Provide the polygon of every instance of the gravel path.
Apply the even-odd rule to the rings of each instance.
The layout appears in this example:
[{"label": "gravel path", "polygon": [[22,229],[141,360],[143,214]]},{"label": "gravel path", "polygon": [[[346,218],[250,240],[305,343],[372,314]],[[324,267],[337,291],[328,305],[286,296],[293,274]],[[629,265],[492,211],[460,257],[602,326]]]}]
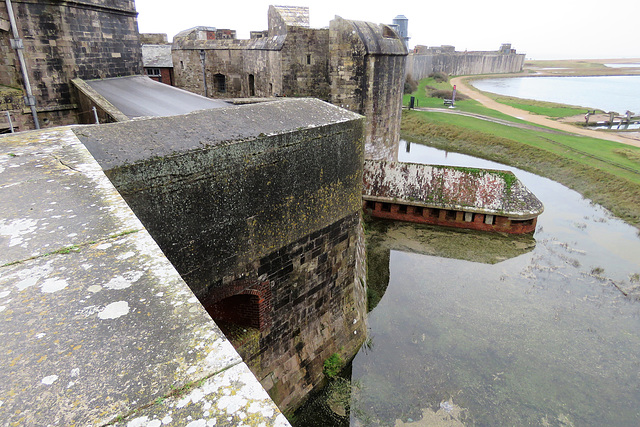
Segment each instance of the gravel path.
[{"label": "gravel path", "polygon": [[462,93],[479,102],[486,107],[503,113],[516,118],[543,126],[570,133],[596,138],[613,141],[629,145],[640,147],[640,137],[636,134],[633,136],[624,136],[620,134],[614,134],[593,130],[581,128],[567,124],[558,122],[545,116],[538,115],[497,102],[478,91],[470,85],[465,82],[463,77],[456,77],[451,79],[450,83],[457,86],[457,90]]}]

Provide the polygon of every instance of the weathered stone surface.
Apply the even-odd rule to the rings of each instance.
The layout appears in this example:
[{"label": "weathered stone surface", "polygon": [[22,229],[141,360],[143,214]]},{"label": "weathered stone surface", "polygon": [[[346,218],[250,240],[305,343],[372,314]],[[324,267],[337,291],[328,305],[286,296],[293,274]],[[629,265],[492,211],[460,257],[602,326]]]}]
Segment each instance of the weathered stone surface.
[{"label": "weathered stone surface", "polygon": [[309,7],[291,6],[278,6],[270,5],[268,14],[269,24],[269,36],[278,35],[286,35],[289,27],[309,27]]},{"label": "weathered stone surface", "polygon": [[173,64],[171,50],[171,45],[165,44],[143,44],[141,49],[143,65],[145,67],[168,67],[172,68]]},{"label": "weathered stone surface", "polygon": [[365,338],[365,272],[363,234],[360,222],[363,150],[363,117],[318,100],[298,98],[199,112],[183,116],[83,128],[76,132],[105,169],[107,174],[195,293],[216,319],[239,322],[261,329],[243,356],[277,403],[287,410],[296,407],[322,378],[323,361],[336,351],[349,360]]},{"label": "weathered stone surface", "polygon": [[[248,375],[246,366],[132,212],[70,129],[60,128],[53,131],[23,133],[0,138],[0,219],[0,242],[5,249],[0,262],[0,339],[4,345],[0,357],[0,418],[8,425],[101,425],[116,420],[128,421],[132,411],[143,408],[168,422],[184,426],[195,414],[194,407],[181,402],[180,390],[211,395],[199,418],[220,425],[251,416],[256,424],[286,425],[286,421],[255,379]],[[178,408],[172,409],[160,404],[178,399]],[[224,399],[223,395],[239,395],[243,398]],[[214,400],[211,394],[214,388],[219,392]]]},{"label": "weathered stone surface", "polygon": [[[133,0],[85,0],[81,2],[44,0],[33,1],[13,0],[13,6],[19,32],[25,47],[25,56],[42,128],[52,123],[58,125],[76,123],[70,83],[72,78],[93,79],[142,74],[141,49],[137,26],[137,15]],[[12,32],[0,32],[0,84],[18,87],[22,84],[17,55],[10,47],[9,39],[14,37]],[[0,19],[8,16],[4,6],[0,11]],[[32,128],[33,122],[24,120],[24,125]]]},{"label": "weathered stone surface", "polygon": [[365,160],[363,199],[385,202],[405,202],[412,205],[473,212],[493,214],[520,219],[535,218],[543,212],[543,205],[511,172],[490,170],[393,162],[380,162]]},{"label": "weathered stone surface", "polygon": [[[151,157],[165,157],[188,151],[199,151],[207,147],[222,147],[235,143],[239,151],[232,157],[226,160],[241,158],[243,145],[238,143],[253,140],[262,140],[271,136],[297,131],[317,129],[329,124],[344,123],[363,119],[358,115],[318,100],[308,99],[282,99],[277,101],[196,112],[181,116],[169,117],[101,126],[90,126],[75,128],[75,132],[81,141],[85,144],[104,170],[110,170],[127,165],[132,165],[147,160]],[[269,152],[270,148],[266,140],[259,145],[259,152]],[[225,163],[219,163],[218,167],[225,167]]]},{"label": "weathered stone surface", "polygon": [[474,51],[456,52],[453,46],[444,46],[440,48],[427,48],[423,46],[416,46],[414,50],[407,58],[407,73],[417,80],[423,79],[436,72],[441,72],[451,75],[470,75],[500,73],[512,73],[521,72],[525,61],[525,54],[520,54],[510,51]]},{"label": "weathered stone surface", "polygon": [[330,22],[330,45],[331,103],[363,115],[367,118],[365,126],[366,138],[365,157],[369,159],[394,161],[397,155],[401,115],[402,91],[405,74],[406,49],[402,40],[388,26],[348,20],[337,17]]}]

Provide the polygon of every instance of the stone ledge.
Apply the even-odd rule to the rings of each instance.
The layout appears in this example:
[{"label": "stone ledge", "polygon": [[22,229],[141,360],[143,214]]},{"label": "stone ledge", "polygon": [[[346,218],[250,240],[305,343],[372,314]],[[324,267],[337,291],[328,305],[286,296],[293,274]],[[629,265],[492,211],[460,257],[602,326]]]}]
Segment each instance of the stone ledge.
[{"label": "stone ledge", "polygon": [[222,425],[245,419],[268,425],[289,425],[213,321],[102,172],[100,168],[68,127],[51,130],[25,132],[1,138],[0,169],[0,243],[4,249],[0,262],[0,336],[4,350],[0,355],[0,420],[23,425],[103,425],[110,422],[124,423],[148,414],[153,417],[161,413],[163,422],[182,425],[195,418]]}]

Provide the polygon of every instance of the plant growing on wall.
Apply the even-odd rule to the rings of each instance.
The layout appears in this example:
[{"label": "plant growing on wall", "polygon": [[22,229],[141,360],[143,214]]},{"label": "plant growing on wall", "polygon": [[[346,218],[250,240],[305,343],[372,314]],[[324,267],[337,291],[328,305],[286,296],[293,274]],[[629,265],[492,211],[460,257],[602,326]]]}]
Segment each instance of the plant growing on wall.
[{"label": "plant growing on wall", "polygon": [[338,353],[334,353],[330,356],[324,362],[323,372],[328,378],[332,379],[336,377],[339,373],[344,365],[344,361]]}]

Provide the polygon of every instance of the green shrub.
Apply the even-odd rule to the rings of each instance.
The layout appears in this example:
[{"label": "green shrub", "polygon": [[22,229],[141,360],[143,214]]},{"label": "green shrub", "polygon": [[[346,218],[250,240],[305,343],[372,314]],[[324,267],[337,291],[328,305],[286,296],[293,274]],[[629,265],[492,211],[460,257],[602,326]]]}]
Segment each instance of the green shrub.
[{"label": "green shrub", "polygon": [[418,88],[418,82],[414,79],[413,78],[411,74],[407,74],[404,85],[404,93],[407,94],[411,94],[417,90]]},{"label": "green shrub", "polygon": [[341,356],[337,353],[333,353],[331,356],[324,361],[323,373],[329,378],[334,378],[339,374],[341,370],[344,365],[344,361]]},{"label": "green shrub", "polygon": [[[444,99],[452,99],[453,95],[453,91],[451,90],[431,90],[433,91],[428,91],[427,95],[428,97]],[[461,93],[457,92],[456,93],[456,101],[459,101],[469,99],[469,97]]]},{"label": "green shrub", "polygon": [[436,72],[431,74],[427,77],[433,78],[435,81],[440,82],[448,82],[449,77],[448,76],[446,73],[442,72]]}]

